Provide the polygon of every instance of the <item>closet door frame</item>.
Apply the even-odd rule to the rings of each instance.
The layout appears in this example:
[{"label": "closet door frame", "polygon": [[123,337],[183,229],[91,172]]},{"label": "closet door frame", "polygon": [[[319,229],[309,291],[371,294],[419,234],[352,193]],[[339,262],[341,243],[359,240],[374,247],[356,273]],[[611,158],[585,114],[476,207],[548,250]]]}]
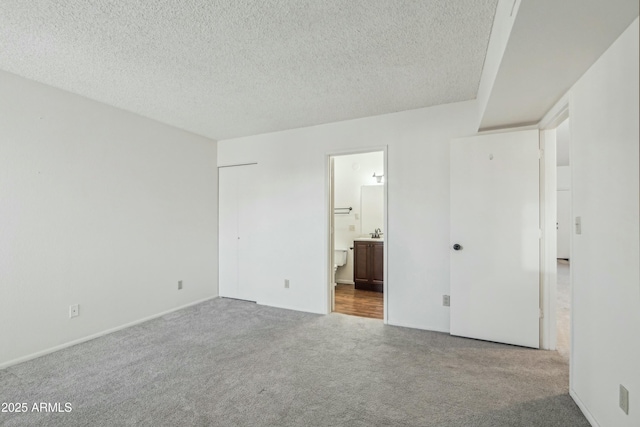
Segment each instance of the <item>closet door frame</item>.
[{"label": "closet door frame", "polygon": [[257,163],[218,166],[218,214],[219,296],[229,298],[256,301],[251,279],[245,273],[251,270],[252,254],[252,232],[253,224],[252,217],[255,213],[253,190],[257,176]]}]

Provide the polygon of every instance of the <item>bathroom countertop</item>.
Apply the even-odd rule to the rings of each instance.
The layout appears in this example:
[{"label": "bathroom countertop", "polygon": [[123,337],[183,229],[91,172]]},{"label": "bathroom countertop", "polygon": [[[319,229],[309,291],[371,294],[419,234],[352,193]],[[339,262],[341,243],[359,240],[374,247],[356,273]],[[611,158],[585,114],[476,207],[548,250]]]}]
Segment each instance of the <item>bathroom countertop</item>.
[{"label": "bathroom countertop", "polygon": [[367,237],[357,237],[359,238],[355,238],[354,241],[369,241],[384,242],[384,237],[377,238]]}]

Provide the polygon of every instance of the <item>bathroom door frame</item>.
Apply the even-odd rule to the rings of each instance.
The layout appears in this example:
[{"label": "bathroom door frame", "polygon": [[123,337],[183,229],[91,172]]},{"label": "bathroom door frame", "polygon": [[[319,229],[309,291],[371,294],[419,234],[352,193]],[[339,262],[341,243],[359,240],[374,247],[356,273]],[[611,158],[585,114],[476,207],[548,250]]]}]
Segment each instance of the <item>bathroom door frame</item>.
[{"label": "bathroom door frame", "polygon": [[383,262],[384,276],[383,293],[383,323],[388,325],[388,297],[390,285],[388,277],[389,230],[388,223],[388,145],[358,148],[341,150],[337,150],[325,153],[324,163],[325,165],[325,232],[325,282],[326,286],[325,299],[325,313],[330,314],[333,310],[334,299],[333,278],[334,253],[333,250],[333,228],[334,224],[333,213],[333,188],[334,180],[332,164],[332,158],[348,155],[363,154],[377,152],[383,152],[384,195],[383,208],[384,245]]}]

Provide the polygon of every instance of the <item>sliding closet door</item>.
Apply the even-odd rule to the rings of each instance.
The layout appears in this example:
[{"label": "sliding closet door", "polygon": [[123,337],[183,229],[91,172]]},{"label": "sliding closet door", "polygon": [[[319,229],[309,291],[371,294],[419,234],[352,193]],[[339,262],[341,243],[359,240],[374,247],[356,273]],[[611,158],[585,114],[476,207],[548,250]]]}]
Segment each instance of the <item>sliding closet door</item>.
[{"label": "sliding closet door", "polygon": [[219,295],[223,297],[237,298],[238,288],[238,220],[237,167],[219,168],[219,228],[218,232],[219,236]]},{"label": "sliding closet door", "polygon": [[258,165],[236,166],[238,173],[237,177],[238,225],[238,294],[237,298],[250,301],[257,301],[257,295],[258,279],[261,267],[261,258],[257,251],[258,240],[257,233],[260,221],[258,202],[259,198],[258,185]]},{"label": "sliding closet door", "polygon": [[255,258],[254,248],[255,242],[254,236],[257,194],[255,194],[257,165],[219,167],[219,296],[224,297],[256,301],[253,281],[249,275],[252,270],[251,266]]}]

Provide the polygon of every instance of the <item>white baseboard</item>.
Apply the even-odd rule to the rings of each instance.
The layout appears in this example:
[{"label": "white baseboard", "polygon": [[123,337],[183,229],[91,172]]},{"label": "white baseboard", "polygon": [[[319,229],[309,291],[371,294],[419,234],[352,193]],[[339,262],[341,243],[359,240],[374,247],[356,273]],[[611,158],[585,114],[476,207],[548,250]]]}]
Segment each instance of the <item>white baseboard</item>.
[{"label": "white baseboard", "polygon": [[336,279],[336,283],[339,284],[343,284],[354,285],[355,283],[351,280]]},{"label": "white baseboard", "polygon": [[569,393],[572,398],[586,418],[590,424],[594,427],[600,427],[600,426],[593,416],[572,388],[570,388]]},{"label": "white baseboard", "polygon": [[177,307],[149,316],[112,328],[62,344],[24,356],[0,364],[0,369],[2,369],[40,357],[60,350],[66,348],[118,331],[142,323],[188,307],[199,304],[206,301],[218,298],[218,296],[213,296],[202,299]]}]

